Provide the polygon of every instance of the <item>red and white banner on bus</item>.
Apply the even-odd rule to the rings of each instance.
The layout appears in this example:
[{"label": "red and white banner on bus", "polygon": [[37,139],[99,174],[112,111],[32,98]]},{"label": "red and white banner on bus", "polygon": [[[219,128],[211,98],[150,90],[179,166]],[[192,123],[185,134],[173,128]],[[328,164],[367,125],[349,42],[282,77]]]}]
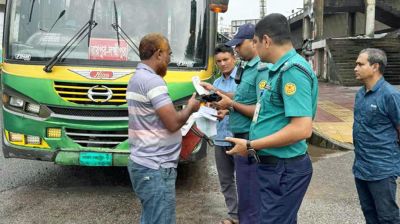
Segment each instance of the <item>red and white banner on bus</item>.
[{"label": "red and white banner on bus", "polygon": [[118,42],[116,39],[96,38],[91,38],[90,42],[89,53],[89,59],[92,60],[102,60],[123,61],[127,61],[128,59],[128,47],[127,43],[123,40],[120,40],[120,44],[118,47]]}]

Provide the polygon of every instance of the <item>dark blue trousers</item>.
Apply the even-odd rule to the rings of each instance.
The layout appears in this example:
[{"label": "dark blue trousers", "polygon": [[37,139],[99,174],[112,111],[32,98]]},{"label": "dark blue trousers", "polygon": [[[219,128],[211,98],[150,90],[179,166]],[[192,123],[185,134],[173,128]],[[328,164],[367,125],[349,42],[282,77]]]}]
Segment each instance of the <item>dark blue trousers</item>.
[{"label": "dark blue trousers", "polygon": [[275,164],[258,164],[257,173],[259,179],[260,189],[261,203],[260,218],[261,224],[297,224],[297,214],[312,177],[312,166],[311,161],[308,155],[296,161],[289,161],[281,159]]},{"label": "dark blue trousers", "polygon": [[[260,201],[258,180],[257,175],[257,165],[254,159],[248,157],[234,156],[235,164],[236,180],[238,196],[238,215],[240,224],[260,224],[260,213],[259,215],[260,205],[261,201]],[[248,139],[248,133],[235,133],[233,136],[237,138]]]},{"label": "dark blue trousers", "polygon": [[356,186],[362,210],[367,224],[399,224],[400,222],[399,209],[396,203],[396,190],[397,186],[396,181],[397,177],[390,177],[385,179],[376,181],[366,181],[355,178]]},{"label": "dark blue trousers", "polygon": [[260,213],[259,215],[260,203],[259,188],[257,174],[257,164],[252,160],[254,159],[240,156],[235,156],[235,162],[236,180],[238,195],[238,215],[240,224],[260,224]]}]

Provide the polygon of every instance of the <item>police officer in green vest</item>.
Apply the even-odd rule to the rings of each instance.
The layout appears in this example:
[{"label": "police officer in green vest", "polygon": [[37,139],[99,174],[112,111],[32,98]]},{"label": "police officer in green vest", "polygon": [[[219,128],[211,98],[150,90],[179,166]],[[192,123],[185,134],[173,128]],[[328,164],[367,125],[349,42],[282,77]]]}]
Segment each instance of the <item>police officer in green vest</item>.
[{"label": "police officer in green vest", "polygon": [[307,61],[295,52],[292,44],[289,23],[285,16],[278,14],[270,14],[258,22],[255,29],[254,42],[260,58],[264,62],[269,62],[273,64],[272,68],[268,71],[268,80],[259,98],[254,114],[250,131],[250,140],[234,138],[226,138],[235,144],[235,147],[226,153],[246,156],[255,151],[258,158],[257,176],[259,180],[261,201],[260,220],[262,224],[290,224],[297,223],[297,214],[311,179],[312,173],[312,165],[307,152],[307,145],[305,139],[310,137],[312,133],[312,120],[315,115],[317,107],[318,83],[317,78]]},{"label": "police officer in green vest", "polygon": [[[261,91],[259,83],[266,83],[268,64],[260,63],[260,59],[257,54],[253,41],[255,25],[251,24],[245,24],[240,27],[232,40],[228,41],[225,45],[233,47],[234,46],[237,53],[240,57],[242,61],[239,66],[235,79],[238,84],[235,93],[226,93],[213,87],[206,83],[201,83],[206,89],[216,91],[223,98],[215,104],[221,109],[225,109],[230,108],[229,113],[229,127],[235,138],[249,139],[249,132],[253,115],[255,110],[255,106],[257,102],[257,97]],[[259,215],[260,201],[258,179],[256,174],[257,164],[253,157],[248,157],[234,156],[235,164],[236,180],[238,195],[238,207],[239,223],[244,224],[259,224]]]}]

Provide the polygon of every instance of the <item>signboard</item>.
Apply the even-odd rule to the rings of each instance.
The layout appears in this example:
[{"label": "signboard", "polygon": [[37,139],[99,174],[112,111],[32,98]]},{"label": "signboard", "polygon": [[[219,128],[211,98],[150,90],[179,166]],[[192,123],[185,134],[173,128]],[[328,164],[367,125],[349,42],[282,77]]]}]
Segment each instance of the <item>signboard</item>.
[{"label": "signboard", "polygon": [[92,60],[100,60],[123,61],[127,61],[128,59],[128,46],[127,44],[124,40],[120,40],[120,44],[118,47],[118,42],[116,39],[96,38],[91,38],[89,46],[89,59]]}]

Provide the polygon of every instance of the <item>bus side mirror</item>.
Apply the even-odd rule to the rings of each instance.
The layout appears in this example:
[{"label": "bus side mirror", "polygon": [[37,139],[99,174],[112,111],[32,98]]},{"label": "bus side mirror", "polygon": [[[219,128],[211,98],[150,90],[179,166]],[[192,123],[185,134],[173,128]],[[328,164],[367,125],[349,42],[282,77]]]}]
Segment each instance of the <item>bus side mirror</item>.
[{"label": "bus side mirror", "polygon": [[211,0],[210,3],[210,9],[212,12],[219,13],[224,13],[226,12],[228,8],[229,0]]}]

